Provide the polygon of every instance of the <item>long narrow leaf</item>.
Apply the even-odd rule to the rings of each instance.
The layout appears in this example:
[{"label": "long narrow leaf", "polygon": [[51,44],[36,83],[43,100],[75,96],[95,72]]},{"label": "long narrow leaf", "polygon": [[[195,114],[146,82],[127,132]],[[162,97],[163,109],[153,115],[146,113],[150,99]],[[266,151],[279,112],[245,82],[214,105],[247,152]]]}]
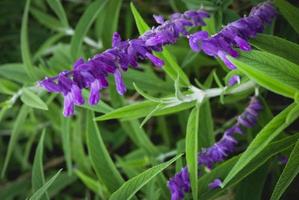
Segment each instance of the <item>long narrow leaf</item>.
[{"label": "long narrow leaf", "polygon": [[198,139],[199,119],[199,112],[200,108],[198,104],[192,110],[189,116],[187,125],[186,138],[186,158],[188,169],[188,171],[190,175],[190,177],[192,192],[193,199],[198,199],[198,186],[197,182],[198,178],[198,166],[197,161],[198,143]]},{"label": "long narrow leaf", "polygon": [[231,170],[230,172],[225,179],[223,183],[223,187],[224,186],[234,178],[242,169],[248,165],[251,160],[257,156],[262,150],[266,148],[269,143],[280,133],[294,121],[299,115],[299,113],[297,113],[288,121],[290,122],[286,122],[286,118],[287,118],[289,113],[294,109],[296,109],[297,104],[292,104],[289,106],[276,116],[261,130],[250,144],[246,151],[244,152],[236,164]]},{"label": "long narrow leaf", "polygon": [[124,181],[123,180],[120,174],[117,170],[107,150],[103,141],[99,130],[96,124],[93,119],[93,113],[89,111],[87,118],[87,143],[88,151],[92,161],[93,167],[97,175],[102,181],[106,186],[110,192],[113,192],[119,188]]},{"label": "long narrow leaf", "polygon": [[[44,144],[43,146],[45,134],[45,129],[42,133],[39,143],[37,147],[33,163],[32,172],[32,187],[34,193],[36,191],[44,185],[45,181],[43,167],[43,154]],[[47,192],[45,192],[45,194],[40,198],[45,199],[49,199]]]},{"label": "long narrow leaf", "polygon": [[132,198],[140,189],[155,177],[166,168],[182,156],[182,154],[175,157],[169,161],[165,163],[160,164],[149,169],[143,172],[132,178],[123,184],[118,190],[114,192],[110,198],[110,200],[128,200]]},{"label": "long narrow leaf", "polygon": [[30,110],[29,106],[23,105],[21,108],[19,113],[14,123],[13,129],[12,130],[7,152],[6,155],[3,167],[1,173],[1,177],[4,177],[9,162],[18,139],[19,135],[28,114]]},{"label": "long narrow leaf", "polygon": [[28,199],[33,200],[38,200],[42,198],[42,197],[50,186],[54,183],[56,179],[59,175],[61,173],[62,169],[61,169],[50,179],[39,189]]},{"label": "long narrow leaf", "polygon": [[28,37],[28,15],[30,4],[30,0],[27,0],[26,2],[24,11],[22,19],[21,34],[21,40],[20,38],[21,43],[21,47],[22,59],[25,66],[26,71],[28,75],[32,80],[36,80],[37,78],[35,74],[34,68],[32,63],[31,58],[29,46]]},{"label": "long narrow leaf", "polygon": [[88,7],[80,19],[75,29],[75,32],[72,38],[71,43],[71,53],[72,57],[74,60],[78,58],[80,55],[81,48],[83,40],[92,24],[96,17],[102,10],[107,1],[96,0],[88,6]]},{"label": "long narrow leaf", "polygon": [[279,200],[287,188],[291,183],[295,177],[296,177],[299,172],[299,142],[298,140],[290,155],[288,162],[279,178],[278,182],[277,182],[271,197],[271,200]]}]

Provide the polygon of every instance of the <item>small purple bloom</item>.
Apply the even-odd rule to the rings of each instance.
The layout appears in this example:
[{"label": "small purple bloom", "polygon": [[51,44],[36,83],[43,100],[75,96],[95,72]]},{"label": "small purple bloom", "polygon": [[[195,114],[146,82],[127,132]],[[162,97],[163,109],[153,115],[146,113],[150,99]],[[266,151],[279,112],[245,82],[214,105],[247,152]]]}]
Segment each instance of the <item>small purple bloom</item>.
[{"label": "small purple bloom", "polygon": [[158,24],[163,24],[165,22],[163,16],[157,15],[153,15],[153,16],[155,20]]},{"label": "small purple bloom", "polygon": [[216,179],[207,186],[211,189],[214,189],[221,188],[222,184],[222,181],[218,178]]},{"label": "small purple bloom", "polygon": [[228,81],[228,85],[231,86],[236,85],[234,84],[240,83],[240,76],[236,75],[233,75]]}]

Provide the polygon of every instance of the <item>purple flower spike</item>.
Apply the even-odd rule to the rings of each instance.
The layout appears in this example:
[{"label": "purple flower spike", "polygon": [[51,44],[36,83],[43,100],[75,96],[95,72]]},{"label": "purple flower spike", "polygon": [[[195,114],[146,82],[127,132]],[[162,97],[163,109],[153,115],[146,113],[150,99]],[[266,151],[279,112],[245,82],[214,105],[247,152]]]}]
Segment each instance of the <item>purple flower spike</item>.
[{"label": "purple flower spike", "polygon": [[154,55],[154,52],[159,52],[163,50],[163,46],[173,44],[178,40],[180,36],[187,36],[191,34],[187,31],[187,27],[193,27],[201,25],[204,25],[203,18],[209,17],[207,12],[199,10],[195,11],[188,11],[182,14],[178,13],[173,14],[169,20],[165,20],[160,16],[153,16],[159,25],[159,26],[153,28],[142,35],[139,38],[130,40],[122,40],[119,33],[114,33],[112,39],[112,48],[106,50],[85,61],[82,57],[76,61],[73,66],[73,70],[61,73],[60,75],[50,78],[46,78],[37,84],[50,92],[60,93],[65,97],[64,106],[64,116],[71,116],[74,112],[74,105],[79,105],[84,103],[84,100],[81,94],[81,89],[90,89],[89,104],[94,105],[98,103],[100,99],[100,91],[104,88],[108,86],[107,78],[110,73],[115,77],[116,88],[119,94],[122,95],[127,91],[121,73],[127,71],[129,67],[135,68],[138,67],[138,60],[144,60],[146,59],[152,62],[155,66],[160,68],[164,65],[164,61]]},{"label": "purple flower spike", "polygon": [[207,186],[211,189],[214,189],[221,188],[222,182],[218,177],[217,179],[216,179]]},{"label": "purple flower spike", "polygon": [[[245,17],[231,23],[224,27],[221,31],[214,35],[209,38],[204,38],[194,37],[198,33],[192,34],[189,38],[189,44],[193,51],[198,52],[202,49],[206,54],[211,56],[218,57],[222,60],[229,69],[234,69],[236,68],[227,58],[227,54],[235,57],[239,56],[237,51],[233,49],[237,47],[244,51],[250,51],[251,47],[248,41],[250,38],[255,37],[257,33],[263,32],[265,25],[273,20],[277,13],[271,2],[266,2],[260,4],[252,9],[249,16]],[[201,31],[197,32],[200,33]]]},{"label": "purple flower spike", "polygon": [[[249,104],[245,110],[237,119],[238,119],[236,123],[225,131],[221,139],[212,146],[208,148],[202,149],[198,154],[198,165],[202,165],[210,169],[212,168],[214,164],[218,163],[226,159],[228,155],[234,152],[237,141],[234,137],[235,134],[242,134],[243,132],[241,128],[246,128],[249,123],[251,128],[256,122],[258,115],[262,108],[262,106],[258,99],[254,95],[251,99]],[[173,177],[168,181],[168,186],[171,192],[171,199],[180,200],[184,200],[184,194],[191,189],[187,167],[185,167]],[[222,183],[220,179],[216,179],[208,185],[212,189],[220,188]],[[239,122],[241,117],[244,123]],[[185,179],[182,177],[186,177]]]}]

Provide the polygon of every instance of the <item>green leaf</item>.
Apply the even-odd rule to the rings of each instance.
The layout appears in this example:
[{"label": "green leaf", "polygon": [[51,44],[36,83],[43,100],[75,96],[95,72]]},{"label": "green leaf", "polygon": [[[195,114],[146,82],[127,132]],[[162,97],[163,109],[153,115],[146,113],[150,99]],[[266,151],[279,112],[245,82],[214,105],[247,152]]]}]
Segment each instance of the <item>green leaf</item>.
[{"label": "green leaf", "polygon": [[262,195],[264,188],[266,179],[267,179],[269,168],[269,163],[267,163],[260,167],[248,176],[238,184],[235,199],[238,200],[258,200],[262,199]]},{"label": "green leaf", "polygon": [[[95,120],[104,121],[102,120],[119,119],[126,119],[126,120],[130,119],[134,119],[144,117],[154,109],[159,104],[156,102],[147,101],[143,101],[141,102],[136,103],[126,106],[122,107],[99,117],[95,118]],[[157,116],[170,114],[178,112],[184,110],[188,109],[195,105],[195,102],[189,102],[187,103],[183,103],[175,106],[162,108],[153,114],[153,116]]]},{"label": "green leaf", "polygon": [[15,82],[22,83],[30,83],[31,81],[26,72],[24,69],[24,64],[20,63],[8,63],[0,66],[0,75],[10,80],[17,81]]},{"label": "green leaf", "polygon": [[27,0],[26,2],[24,11],[22,19],[21,32],[20,44],[22,59],[25,66],[25,69],[28,76],[33,80],[37,80],[34,69],[31,59],[30,51],[29,47],[28,34],[28,13],[30,5],[30,0]]},{"label": "green leaf", "polygon": [[42,101],[41,98],[27,88],[23,88],[22,90],[22,94],[21,99],[23,103],[33,108],[41,109],[44,110],[48,110],[48,108],[45,102]]},{"label": "green leaf", "polygon": [[[256,157],[246,166],[239,172],[237,176],[224,187],[228,188],[235,185],[257,169],[265,163],[272,157],[285,150],[293,146],[296,141],[299,137],[299,133],[289,136],[276,142],[271,143]],[[199,189],[200,199],[209,199],[215,196],[223,191],[223,189],[211,190],[208,188],[208,184],[212,182],[216,178],[225,178],[239,158],[241,156],[236,156],[226,161],[215,168],[209,173],[204,175],[200,178],[198,182],[201,186]]]},{"label": "green leaf", "polygon": [[[178,64],[174,57],[165,46],[163,50],[163,51],[159,53],[154,53],[165,62],[165,66],[163,66],[163,68],[170,77],[175,81],[179,75],[181,85],[185,86],[189,86],[190,84],[188,77],[181,68]],[[149,27],[143,19],[135,7],[133,3],[131,3],[130,6],[131,6],[131,10],[133,14],[134,18],[140,34],[142,34],[146,31],[149,30]]]},{"label": "green leaf", "polygon": [[63,26],[60,21],[59,21],[55,18],[48,14],[44,12],[34,8],[30,8],[30,12],[37,21],[46,27],[53,30],[57,31],[61,31],[66,28],[64,27]]},{"label": "green leaf", "polygon": [[82,172],[78,170],[73,171],[75,172],[75,173],[86,186],[87,187],[94,192],[103,198],[103,185],[102,185],[97,181],[90,177],[86,175]]},{"label": "green leaf", "polygon": [[12,131],[11,130],[11,135],[7,150],[7,151],[4,163],[2,169],[1,173],[1,177],[4,177],[9,162],[16,145],[20,132],[21,131],[24,124],[27,116],[29,113],[31,109],[27,106],[23,104],[15,120]]},{"label": "green leaf", "polygon": [[256,38],[250,40],[251,44],[257,48],[261,50],[266,51],[268,52],[284,58],[294,63],[299,65],[299,58],[298,60],[299,54],[299,45],[297,44],[284,39],[276,36],[263,34],[259,34]]},{"label": "green leaf", "polygon": [[107,150],[103,141],[99,130],[96,124],[93,119],[93,117],[94,117],[92,112],[88,112],[87,121],[87,144],[88,150],[92,163],[94,169],[97,175],[102,181],[106,186],[110,192],[113,192],[119,188],[124,181],[123,180],[120,174],[117,170]]},{"label": "green leaf", "polygon": [[81,17],[75,29],[75,32],[71,40],[71,53],[73,60],[77,59],[80,55],[82,44],[84,38],[87,33],[93,22],[97,16],[103,9],[107,1],[96,0],[88,6],[86,10]]},{"label": "green leaf", "polygon": [[71,148],[71,143],[70,138],[71,130],[71,120],[70,118],[60,117],[62,118],[61,121],[62,122],[61,127],[62,145],[63,146],[64,156],[66,163],[68,174],[69,175],[73,174],[72,173],[72,165]]},{"label": "green leaf", "polygon": [[[104,47],[108,48],[111,47],[113,33],[117,31],[118,26],[118,22],[119,18],[120,10],[122,4],[122,0],[109,0],[105,7],[104,11],[105,11],[103,16],[100,17],[106,18],[104,19],[103,25],[102,40]],[[113,15],[110,14],[113,13]]]},{"label": "green leaf", "polygon": [[[32,189],[34,193],[36,191],[43,186],[45,181],[43,167],[43,151],[44,147],[43,143],[44,143],[45,130],[44,129],[40,138],[39,144],[38,144],[34,158],[32,169]],[[49,197],[46,191],[45,190],[45,194],[40,198],[45,199],[49,199]]]},{"label": "green leaf", "polygon": [[283,0],[274,0],[275,4],[278,8],[280,12],[286,19],[294,29],[298,34],[299,32],[299,20],[298,22],[299,16],[299,9],[288,2],[289,1]]},{"label": "green leaf", "polygon": [[212,145],[215,143],[214,134],[213,117],[212,119],[210,104],[208,99],[202,102],[200,108],[199,113],[200,119],[199,117],[200,123],[200,124],[198,132],[198,148],[200,149],[211,146]]},{"label": "green leaf", "polygon": [[42,198],[42,197],[50,186],[54,183],[56,179],[59,175],[61,173],[62,169],[61,169],[50,179],[40,188],[28,199],[31,200],[38,200]]},{"label": "green leaf", "polygon": [[155,177],[161,172],[174,162],[179,158],[183,155],[182,154],[175,157],[167,162],[157,165],[141,173],[125,182],[118,190],[114,192],[110,198],[110,200],[128,200],[132,198],[140,189]]},{"label": "green leaf", "polygon": [[296,177],[299,172],[299,140],[298,140],[290,155],[288,162],[279,178],[278,182],[277,182],[271,197],[271,200],[277,200],[281,199],[282,194],[284,193],[287,188],[291,183],[295,177]]},{"label": "green leaf", "polygon": [[68,27],[69,26],[65,11],[64,10],[64,9],[60,1],[61,0],[47,0],[47,2],[51,8],[56,14],[57,15],[61,22],[64,26],[64,27]]},{"label": "green leaf", "polygon": [[257,51],[253,50],[253,51],[240,54],[242,55],[238,59],[232,58],[229,59],[236,65],[239,70],[255,81],[262,86],[274,92],[282,95],[288,97],[293,98],[295,94],[298,90],[299,80],[299,66],[281,57],[265,52]]},{"label": "green leaf", "polygon": [[150,28],[143,19],[134,5],[132,1],[130,4],[130,7],[134,17],[136,25],[137,25],[138,32],[141,34],[145,33],[146,31],[150,30]]},{"label": "green leaf", "polygon": [[189,116],[187,125],[186,138],[186,160],[191,184],[192,192],[193,199],[198,199],[198,182],[197,184],[198,176],[198,166],[197,161],[198,143],[198,139],[199,119],[200,105],[196,105],[192,110]]},{"label": "green leaf", "polygon": [[297,113],[287,124],[286,119],[289,113],[294,109],[296,109],[296,104],[292,104],[289,106],[276,116],[261,130],[250,144],[247,149],[242,155],[238,161],[224,180],[223,185],[224,186],[236,176],[243,168],[247,166],[252,159],[259,155],[260,152],[267,147],[268,144],[280,133],[294,121],[299,115],[299,113]]}]

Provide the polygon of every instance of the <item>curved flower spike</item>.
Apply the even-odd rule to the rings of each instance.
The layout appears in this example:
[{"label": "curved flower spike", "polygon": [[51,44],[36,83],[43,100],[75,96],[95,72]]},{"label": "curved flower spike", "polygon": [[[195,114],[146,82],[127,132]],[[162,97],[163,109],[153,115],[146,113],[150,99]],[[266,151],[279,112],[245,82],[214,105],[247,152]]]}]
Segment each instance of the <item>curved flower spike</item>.
[{"label": "curved flower spike", "polygon": [[[252,127],[256,122],[258,115],[262,108],[262,106],[256,96],[251,98],[251,99],[249,104],[243,113],[237,118],[237,122],[230,128],[225,131],[221,139],[212,146],[208,148],[202,150],[198,154],[198,165],[202,165],[206,167],[211,169],[214,164],[222,161],[227,158],[230,153],[234,152],[237,141],[234,137],[235,134],[243,134],[242,128]],[[171,192],[171,199],[176,200],[180,200],[184,199],[184,193],[189,192],[191,190],[189,178],[188,171],[187,167],[185,167],[168,181],[168,186]],[[212,189],[220,187],[222,183],[220,179],[217,179],[208,185]]]},{"label": "curved flower spike", "polygon": [[122,78],[122,72],[125,72],[129,67],[138,68],[138,60],[148,59],[157,67],[161,67],[164,65],[164,61],[153,55],[153,52],[157,52],[162,51],[163,46],[170,44],[174,44],[180,36],[191,35],[186,29],[193,26],[204,25],[203,18],[208,17],[208,13],[204,11],[199,10],[195,11],[188,11],[182,14],[178,13],[173,14],[170,19],[165,21],[162,16],[154,16],[155,19],[160,25],[148,31],[138,38],[124,41],[121,40],[120,34],[116,33],[113,34],[112,43],[112,48],[108,49],[102,53],[98,54],[86,61],[81,58],[74,63],[73,70],[61,73],[60,75],[40,81],[38,85],[51,92],[62,93],[65,99],[64,104],[64,116],[71,116],[74,112],[74,105],[79,105],[84,103],[84,100],[81,95],[81,90],[85,88],[90,89],[89,104],[93,105],[97,104],[100,99],[99,91],[108,86],[107,77],[110,73],[114,76],[117,90],[120,95],[123,95],[127,90]]},{"label": "curved flower spike", "polygon": [[209,38],[196,37],[196,35],[201,34],[202,30],[192,35],[189,39],[189,43],[191,48],[196,52],[200,51],[202,49],[206,54],[211,56],[218,57],[224,62],[229,69],[235,69],[236,67],[227,59],[227,55],[237,57],[238,53],[233,49],[236,47],[240,48],[243,51],[250,51],[251,47],[248,41],[250,37],[251,38],[256,36],[256,34],[262,32],[264,28],[265,24],[269,23],[273,20],[277,13],[274,7],[271,2],[266,2],[260,4],[253,8],[248,16],[240,19],[231,23],[224,27],[221,31],[214,35]]}]

